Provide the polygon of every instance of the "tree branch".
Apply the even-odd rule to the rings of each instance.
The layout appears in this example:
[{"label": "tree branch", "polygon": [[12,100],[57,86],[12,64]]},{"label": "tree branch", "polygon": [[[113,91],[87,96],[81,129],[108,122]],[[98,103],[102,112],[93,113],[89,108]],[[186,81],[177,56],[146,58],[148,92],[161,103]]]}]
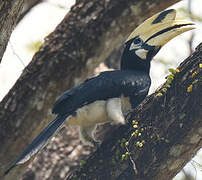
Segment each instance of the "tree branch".
[{"label": "tree branch", "polygon": [[19,18],[18,17],[18,22],[22,20],[25,16],[26,14],[30,12],[31,9],[32,11],[32,7],[33,8],[37,5],[43,1],[41,0],[26,0],[25,2],[24,0],[24,4],[22,10],[22,11]]},{"label": "tree branch", "polygon": [[[141,22],[153,14],[179,1],[179,0],[170,1],[160,0],[149,1],[147,0],[138,0],[134,2],[133,0],[113,0],[103,1],[97,0],[93,1],[87,0],[81,0],[75,5],[58,26],[46,39],[44,44],[41,48],[35,55],[32,60],[14,86],[0,104],[0,141],[1,145],[0,150],[0,178],[7,167],[23,150],[27,145],[53,117],[50,112],[56,98],[61,92],[79,83],[92,73],[95,67],[109,55],[117,44],[121,44],[132,30]],[[27,164],[13,170],[5,179],[18,179],[27,165]]]},{"label": "tree branch", "polygon": [[12,1],[8,0],[5,0],[0,2],[0,64],[1,62],[1,61],[9,39],[11,34],[17,23],[20,15],[21,13],[21,8],[22,10],[24,0],[16,0]]},{"label": "tree branch", "polygon": [[[86,161],[86,164],[70,175],[66,180],[75,179],[81,179],[85,177],[85,179],[104,179],[151,180],[169,180],[173,178],[196,153],[201,148],[202,142],[202,98],[201,94],[202,90],[202,69],[201,65],[202,53],[202,42],[197,48],[193,55],[186,59],[178,68],[181,72],[174,72],[175,74],[168,76],[167,81],[157,92],[147,97],[145,101],[135,110],[127,118],[129,122],[127,126],[119,128],[104,141],[100,148]],[[174,77],[171,83],[171,76]]]}]

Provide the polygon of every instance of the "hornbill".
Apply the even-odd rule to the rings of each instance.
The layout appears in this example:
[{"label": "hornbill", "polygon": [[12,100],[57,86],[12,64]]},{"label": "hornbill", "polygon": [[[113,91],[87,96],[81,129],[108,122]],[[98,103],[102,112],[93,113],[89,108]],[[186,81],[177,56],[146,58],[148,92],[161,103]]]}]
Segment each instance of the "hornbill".
[{"label": "hornbill", "polygon": [[99,141],[95,139],[94,134],[97,124],[101,123],[110,122],[116,124],[124,124],[125,122],[124,116],[132,109],[136,108],[148,94],[151,82],[149,74],[151,60],[156,55],[163,45],[176,36],[188,30],[194,29],[193,23],[176,19],[176,10],[170,9],[159,13],[146,20],[133,31],[125,42],[125,46],[121,60],[121,66],[120,70],[102,72],[99,76],[88,79],[79,85],[65,92],[57,99],[52,111],[57,117],[45,127],[39,135],[32,141],[21,155],[11,165],[5,173],[6,174],[14,167],[18,164],[26,162],[43,147],[45,146],[48,141],[61,127],[64,123],[69,126],[80,126],[80,138],[84,144],[94,144]]}]

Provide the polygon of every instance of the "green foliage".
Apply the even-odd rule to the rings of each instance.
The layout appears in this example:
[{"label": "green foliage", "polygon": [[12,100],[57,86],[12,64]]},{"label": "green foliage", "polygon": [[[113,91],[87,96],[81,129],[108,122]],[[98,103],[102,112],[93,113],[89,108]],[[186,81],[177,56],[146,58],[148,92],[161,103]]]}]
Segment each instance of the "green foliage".
[{"label": "green foliage", "polygon": [[30,44],[29,43],[27,47],[29,51],[33,52],[37,52],[42,45],[44,43],[40,40],[36,40],[38,41],[32,42]]},{"label": "green foliage", "polygon": [[186,17],[199,22],[202,22],[202,17],[201,17],[197,15],[192,12],[189,12],[188,9],[183,8],[179,8],[178,11],[179,13],[180,11],[181,16]]}]

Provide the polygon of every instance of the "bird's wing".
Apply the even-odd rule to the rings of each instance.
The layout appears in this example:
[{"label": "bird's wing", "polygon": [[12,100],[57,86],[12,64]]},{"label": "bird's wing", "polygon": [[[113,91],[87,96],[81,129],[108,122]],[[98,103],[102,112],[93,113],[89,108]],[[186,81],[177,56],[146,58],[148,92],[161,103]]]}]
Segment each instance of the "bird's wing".
[{"label": "bird's wing", "polygon": [[147,74],[143,72],[126,71],[122,71],[116,70],[118,71],[109,71],[101,73],[99,76],[87,80],[81,84],[65,92],[57,99],[52,112],[56,114],[65,114],[71,112],[75,112],[79,108],[99,100],[106,100],[110,98],[120,97],[121,95],[128,96],[132,96],[134,97],[142,95],[145,97],[147,94],[151,83],[150,78]]}]

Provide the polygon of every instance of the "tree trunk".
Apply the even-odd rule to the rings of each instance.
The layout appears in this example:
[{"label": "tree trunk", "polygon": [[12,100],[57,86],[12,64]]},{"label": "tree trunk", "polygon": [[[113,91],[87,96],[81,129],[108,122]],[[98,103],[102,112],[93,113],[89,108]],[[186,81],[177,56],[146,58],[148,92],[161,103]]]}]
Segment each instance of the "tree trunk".
[{"label": "tree trunk", "polygon": [[0,1],[0,64],[1,62],[1,61],[9,39],[11,34],[17,23],[21,13],[21,8],[22,10],[24,0],[2,0],[4,1]]},{"label": "tree trunk", "polygon": [[[27,145],[39,132],[48,122],[54,118],[50,112],[57,96],[67,89],[79,83],[92,73],[95,67],[107,57],[117,45],[123,43],[128,35],[137,25],[150,16],[158,12],[179,1],[179,0],[170,1],[160,0],[149,1],[147,0],[138,0],[134,2],[133,0],[113,0],[103,1],[97,0],[93,1],[87,0],[80,0],[71,10],[64,19],[58,26],[46,39],[44,44],[35,55],[32,60],[14,86],[0,104],[0,141],[1,145],[0,150],[0,179],[3,172],[23,150]],[[27,164],[13,170],[5,179],[19,179]]]},{"label": "tree trunk", "polygon": [[[178,68],[181,71],[168,76],[166,83],[155,93],[147,97],[141,105],[127,117],[129,123],[127,126],[119,128],[105,140],[99,149],[89,157],[87,161],[68,177],[67,180],[76,179],[103,180],[101,179],[154,180],[171,180],[185,165],[196,153],[202,146],[202,74],[202,42],[196,50],[193,55],[186,59]],[[170,83],[171,76],[175,78]]]}]

